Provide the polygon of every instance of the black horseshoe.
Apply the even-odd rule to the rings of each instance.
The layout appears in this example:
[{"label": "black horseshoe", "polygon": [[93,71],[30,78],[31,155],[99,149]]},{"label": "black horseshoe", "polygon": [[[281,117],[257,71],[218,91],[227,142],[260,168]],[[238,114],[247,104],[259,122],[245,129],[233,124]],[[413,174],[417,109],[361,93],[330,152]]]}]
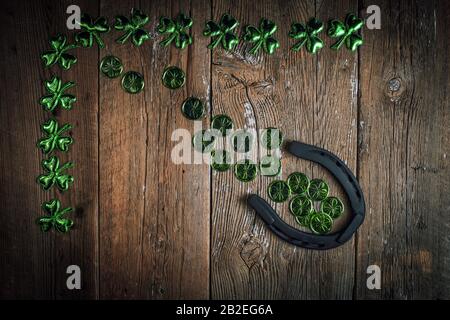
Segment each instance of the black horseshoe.
[{"label": "black horseshoe", "polygon": [[362,191],[354,175],[341,159],[332,153],[324,149],[315,146],[295,141],[288,144],[287,150],[296,157],[315,162],[327,169],[336,179],[341,185],[347,195],[352,212],[352,220],[344,229],[336,233],[327,235],[316,235],[300,231],[284,222],[272,207],[263,199],[255,194],[249,196],[247,202],[274,233],[284,240],[297,246],[310,249],[322,250],[331,249],[340,246],[349,240],[363,222],[365,215],[365,204]]}]

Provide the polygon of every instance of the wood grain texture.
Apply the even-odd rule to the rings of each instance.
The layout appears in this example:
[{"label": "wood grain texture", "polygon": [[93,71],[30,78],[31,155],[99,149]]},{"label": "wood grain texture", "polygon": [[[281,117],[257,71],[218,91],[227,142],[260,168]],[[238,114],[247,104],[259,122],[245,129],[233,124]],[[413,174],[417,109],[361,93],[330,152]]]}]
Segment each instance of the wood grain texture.
[{"label": "wood grain texture", "polygon": [[[184,128],[192,132],[192,123],[184,119],[180,111],[181,104],[185,98],[192,95],[207,100],[209,81],[209,56],[206,40],[196,36],[196,45],[181,51],[171,46],[166,48],[162,47],[156,34],[140,48],[136,48],[129,43],[124,45],[113,44],[117,32],[108,36],[108,53],[121,57],[125,70],[136,70],[144,75],[146,84],[144,92],[138,95],[130,95],[121,90],[119,80],[113,81],[102,78],[100,82],[101,95],[100,130],[100,184],[101,214],[100,273],[102,281],[102,298],[209,298],[209,182],[208,167],[199,165],[175,165],[171,159],[173,145],[172,134],[173,130]],[[196,21],[203,21],[209,18],[209,3],[205,1],[191,4],[187,1],[169,5],[163,1],[155,1],[146,5],[131,1],[121,1],[120,6],[107,2],[102,3],[101,14],[112,17],[135,6],[151,16],[151,30],[155,30],[160,16],[175,17],[180,11],[190,16]],[[186,86],[179,90],[171,91],[162,85],[161,78],[164,68],[172,64],[183,69],[187,75]],[[202,26],[198,22],[191,31],[200,34]]]},{"label": "wood grain texture", "polygon": [[[1,234],[1,245],[2,263],[0,269],[1,284],[0,297],[5,298],[35,299],[50,298],[96,298],[98,289],[97,272],[97,134],[97,85],[96,51],[75,50],[79,62],[68,71],[61,71],[57,66],[45,71],[39,54],[49,49],[49,37],[61,33],[72,36],[65,26],[65,19],[53,19],[65,10],[70,2],[64,1],[57,4],[46,2],[17,2],[5,4],[6,8],[1,13],[4,24],[1,48],[4,60],[1,65],[1,86],[2,90],[1,109],[1,184],[2,207],[0,217],[2,226],[6,228]],[[60,123],[71,123],[74,127],[71,133],[75,141],[68,154],[56,153],[62,161],[73,161],[76,166],[69,171],[75,178],[75,184],[64,194],[54,190],[42,191],[35,178],[44,171],[39,164],[44,157],[36,146],[36,142],[42,136],[40,125],[52,116],[39,105],[39,98],[45,94],[44,81],[49,79],[54,73],[66,81],[75,81],[77,85],[69,91],[78,97],[72,111],[59,110],[54,114]],[[68,234],[42,233],[35,222],[37,218],[45,214],[40,207],[42,203],[53,198],[59,198],[64,206],[72,206],[76,210],[68,216],[75,221],[74,229]],[[83,275],[82,290],[69,291],[66,286],[66,268],[73,264],[80,266]],[[82,1],[78,3],[91,12],[96,13],[96,3],[91,1]]]},{"label": "wood grain texture", "polygon": [[[367,209],[367,219],[359,233],[358,242],[357,298],[414,299],[449,299],[449,207],[448,187],[449,183],[449,96],[448,55],[449,43],[447,30],[449,25],[449,5],[443,2],[399,2],[377,1],[383,13],[382,19],[383,37],[378,30],[365,30],[366,45],[361,50],[361,95],[359,151],[360,157],[360,180],[366,195]],[[372,264],[380,265],[382,275],[381,290],[370,291],[365,287],[366,267]]]}]

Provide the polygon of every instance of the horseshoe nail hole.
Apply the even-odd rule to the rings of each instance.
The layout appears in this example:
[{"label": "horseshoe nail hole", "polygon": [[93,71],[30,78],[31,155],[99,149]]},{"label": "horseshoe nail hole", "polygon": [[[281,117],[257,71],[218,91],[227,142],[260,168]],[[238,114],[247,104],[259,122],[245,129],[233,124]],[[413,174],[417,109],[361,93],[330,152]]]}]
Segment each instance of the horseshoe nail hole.
[{"label": "horseshoe nail hole", "polygon": [[388,87],[389,91],[394,92],[398,92],[400,90],[401,86],[401,80],[398,78],[393,78],[388,81]]}]

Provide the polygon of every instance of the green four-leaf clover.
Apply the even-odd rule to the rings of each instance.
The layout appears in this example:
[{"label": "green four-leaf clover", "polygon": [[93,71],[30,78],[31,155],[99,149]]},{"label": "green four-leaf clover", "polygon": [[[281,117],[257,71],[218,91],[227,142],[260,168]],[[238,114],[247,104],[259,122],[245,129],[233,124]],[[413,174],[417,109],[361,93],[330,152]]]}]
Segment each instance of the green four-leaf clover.
[{"label": "green four-leaf clover", "polygon": [[157,31],[161,34],[167,34],[167,37],[161,41],[161,45],[166,46],[173,42],[174,42],[176,48],[181,49],[185,48],[192,43],[192,37],[188,34],[188,30],[193,26],[193,20],[189,17],[185,16],[184,14],[180,13],[175,19],[171,19],[166,17],[161,17],[159,23],[157,27]]},{"label": "green four-leaf clover", "polygon": [[288,36],[296,40],[299,40],[292,48],[293,51],[299,51],[306,43],[306,48],[308,52],[314,54],[323,47],[323,41],[317,36],[323,29],[323,23],[315,18],[311,18],[306,25],[306,26],[300,23],[294,23],[291,25],[291,29]]},{"label": "green four-leaf clover", "polygon": [[212,37],[212,41],[208,46],[209,49],[214,49],[220,42],[225,50],[231,50],[240,42],[234,31],[237,27],[239,23],[235,18],[228,14],[224,14],[221,18],[219,24],[213,21],[206,22],[205,28],[203,32],[203,36]]},{"label": "green four-leaf clover", "polygon": [[45,123],[41,125],[41,130],[47,135],[40,139],[39,140],[37,146],[41,149],[44,154],[48,154],[57,149],[63,152],[67,152],[69,147],[73,142],[72,137],[66,136],[62,136],[62,132],[63,133],[73,128],[70,124],[66,124],[59,128],[58,122],[54,119],[50,119]]},{"label": "green four-leaf clover", "polygon": [[249,52],[252,54],[256,54],[262,46],[264,51],[269,54],[273,54],[279,46],[278,41],[271,36],[276,32],[277,28],[275,23],[267,19],[262,19],[260,23],[259,29],[253,26],[246,26],[245,30],[244,39],[246,41],[254,44]]},{"label": "green four-leaf clover", "polygon": [[37,180],[43,189],[47,191],[54,185],[56,185],[60,191],[66,191],[73,182],[74,180],[73,176],[64,173],[64,171],[68,169],[73,167],[73,162],[68,162],[60,166],[60,160],[55,156],[53,156],[48,159],[44,159],[42,162],[42,166],[47,173],[38,176]]},{"label": "green four-leaf clover", "polygon": [[37,222],[43,232],[47,232],[53,227],[58,231],[64,233],[69,231],[73,225],[73,221],[70,219],[64,218],[64,215],[69,212],[73,211],[72,207],[68,207],[61,210],[61,205],[60,200],[54,199],[48,202],[44,202],[42,205],[42,209],[47,213],[47,216],[40,217]]},{"label": "green four-leaf clover", "polygon": [[356,50],[359,46],[363,44],[363,40],[361,36],[356,32],[361,29],[364,23],[362,19],[357,18],[354,14],[348,14],[345,20],[345,24],[338,20],[334,20],[330,21],[328,31],[328,36],[335,38],[340,38],[337,42],[332,45],[331,48],[336,50],[340,48],[344,43],[348,49],[352,51]]},{"label": "green four-leaf clover", "polygon": [[76,102],[76,97],[70,94],[65,94],[65,91],[75,85],[75,83],[70,81],[63,84],[60,78],[54,76],[51,80],[45,81],[45,86],[49,94],[48,94],[40,98],[40,104],[48,111],[53,112],[56,107],[59,106],[67,110],[71,110],[73,102]]},{"label": "green four-leaf clover", "polygon": [[77,58],[70,54],[66,52],[77,47],[75,44],[67,44],[67,40],[66,36],[62,35],[58,35],[50,39],[51,50],[49,50],[40,55],[42,60],[43,60],[45,67],[49,67],[57,63],[62,69],[68,70],[71,66],[77,62]]},{"label": "green four-leaf clover", "polygon": [[104,48],[104,43],[100,36],[100,33],[107,33],[110,29],[106,17],[99,17],[94,20],[91,16],[87,14],[82,14],[79,24],[82,29],[83,30],[75,35],[75,39],[78,44],[84,47],[89,47],[89,48],[93,46],[94,38],[99,48]]},{"label": "green four-leaf clover", "polygon": [[150,35],[143,27],[149,23],[149,17],[141,12],[140,10],[133,8],[131,11],[131,15],[130,19],[124,16],[116,16],[114,26],[115,30],[120,30],[125,32],[122,36],[115,40],[117,43],[124,44],[131,36],[132,42],[135,46],[141,46],[146,40],[150,39]]}]

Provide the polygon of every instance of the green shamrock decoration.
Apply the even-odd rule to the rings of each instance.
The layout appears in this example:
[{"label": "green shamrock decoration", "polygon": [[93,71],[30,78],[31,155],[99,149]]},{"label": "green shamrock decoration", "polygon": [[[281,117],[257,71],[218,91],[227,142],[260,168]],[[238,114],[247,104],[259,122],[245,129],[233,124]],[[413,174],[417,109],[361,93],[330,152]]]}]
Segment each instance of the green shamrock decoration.
[{"label": "green shamrock decoration", "polygon": [[47,232],[53,227],[58,231],[62,233],[67,233],[71,229],[73,225],[73,220],[62,217],[67,213],[74,210],[70,207],[61,210],[61,204],[59,200],[55,199],[48,202],[44,202],[42,205],[42,209],[49,215],[41,217],[37,220],[37,224],[41,227],[42,232]]},{"label": "green shamrock decoration", "polygon": [[60,78],[54,76],[51,80],[45,81],[45,85],[46,89],[49,94],[45,95],[41,98],[39,102],[43,107],[47,111],[53,112],[58,105],[64,109],[69,110],[72,108],[72,104],[76,101],[76,97],[70,94],[65,94],[65,91],[75,85],[75,83],[70,81],[63,84]]},{"label": "green shamrock decoration", "polygon": [[311,18],[306,25],[306,26],[300,23],[294,23],[291,25],[291,29],[288,35],[295,40],[299,40],[292,48],[293,51],[299,51],[306,43],[306,48],[308,52],[314,54],[323,47],[323,41],[317,36],[323,29],[323,23],[315,18]]},{"label": "green shamrock decoration", "polygon": [[256,54],[262,46],[264,50],[267,54],[273,54],[278,47],[279,49],[279,45],[278,41],[271,36],[277,31],[277,27],[275,23],[267,19],[262,19],[260,22],[260,27],[259,29],[253,26],[246,26],[245,30],[244,39],[246,41],[254,44],[254,46],[248,51],[252,54]]},{"label": "green shamrock decoration", "polygon": [[234,32],[234,30],[238,27],[239,23],[235,18],[228,14],[224,14],[221,18],[219,24],[213,21],[206,22],[205,28],[202,34],[207,37],[212,37],[212,41],[208,46],[209,49],[214,49],[220,42],[224,49],[229,51],[233,49],[239,42],[238,38]]},{"label": "green shamrock decoration", "polygon": [[68,162],[60,166],[60,160],[55,156],[53,156],[48,159],[44,159],[42,162],[42,166],[47,173],[42,175],[38,176],[37,181],[45,191],[49,190],[55,183],[60,191],[66,191],[73,182],[74,180],[73,176],[64,173],[64,171],[68,169],[73,167],[73,162]]},{"label": "green shamrock decoration", "polygon": [[114,28],[125,32],[122,36],[115,40],[120,44],[124,44],[131,36],[132,42],[135,46],[141,46],[146,40],[150,39],[150,35],[147,31],[142,28],[149,23],[149,17],[141,12],[140,10],[133,8],[131,11],[131,15],[130,19],[124,16],[116,16],[115,19]]},{"label": "green shamrock decoration", "polygon": [[51,50],[49,50],[40,55],[43,61],[46,68],[50,67],[54,65],[54,64],[58,64],[62,69],[68,70],[71,66],[77,62],[77,58],[70,54],[66,52],[77,47],[77,45],[73,44],[67,44],[67,40],[66,36],[62,35],[58,35],[50,39]]},{"label": "green shamrock decoration", "polygon": [[184,14],[180,13],[174,20],[166,17],[161,17],[159,23],[157,27],[157,31],[161,34],[167,34],[167,36],[162,42],[161,40],[161,45],[166,46],[173,42],[174,42],[176,48],[181,49],[185,48],[192,43],[192,37],[186,32],[191,28],[193,24],[193,20],[189,17],[185,16]]},{"label": "green shamrock decoration", "polygon": [[337,50],[345,43],[348,50],[354,51],[361,45],[363,44],[363,40],[361,36],[356,32],[361,29],[364,23],[362,19],[357,18],[354,14],[348,14],[345,20],[345,24],[338,20],[331,20],[329,24],[328,35],[333,38],[341,38],[331,46],[332,49]]},{"label": "green shamrock decoration", "polygon": [[43,153],[47,155],[57,149],[63,152],[67,152],[70,146],[73,142],[72,137],[65,136],[61,136],[64,132],[73,128],[70,124],[65,124],[60,129],[58,123],[55,119],[51,119],[41,125],[41,130],[47,135],[38,141],[37,147],[41,149]]},{"label": "green shamrock decoration", "polygon": [[100,36],[100,33],[105,33],[109,32],[110,28],[107,21],[106,17],[99,17],[94,20],[91,16],[87,14],[82,14],[79,24],[82,30],[82,31],[76,34],[75,37],[76,43],[84,47],[92,48],[95,38],[95,40],[100,49],[105,47],[104,43]]}]

